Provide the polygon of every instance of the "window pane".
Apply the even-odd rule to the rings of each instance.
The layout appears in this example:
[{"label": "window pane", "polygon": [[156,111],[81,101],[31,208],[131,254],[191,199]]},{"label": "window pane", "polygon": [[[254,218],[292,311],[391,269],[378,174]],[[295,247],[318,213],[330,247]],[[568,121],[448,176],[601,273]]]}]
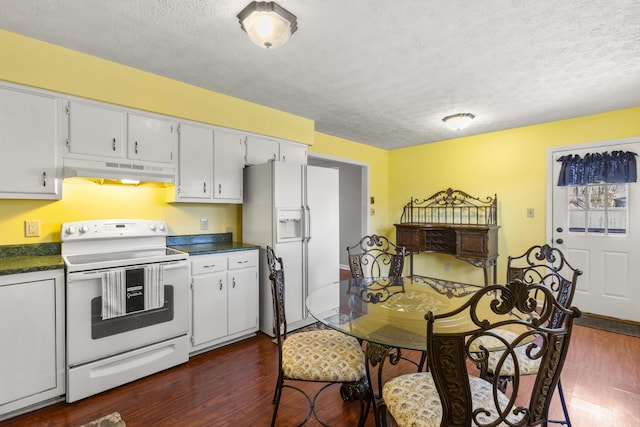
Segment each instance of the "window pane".
[{"label": "window pane", "polygon": [[588,207],[590,209],[599,208],[603,208],[605,205],[605,199],[606,189],[605,191],[606,186],[602,185],[587,185],[588,191],[588,196],[589,200]]},{"label": "window pane", "polygon": [[568,186],[568,218],[569,232],[576,233],[587,233],[598,235],[625,236],[627,232],[628,213],[627,204],[628,184],[592,184],[585,186]]}]

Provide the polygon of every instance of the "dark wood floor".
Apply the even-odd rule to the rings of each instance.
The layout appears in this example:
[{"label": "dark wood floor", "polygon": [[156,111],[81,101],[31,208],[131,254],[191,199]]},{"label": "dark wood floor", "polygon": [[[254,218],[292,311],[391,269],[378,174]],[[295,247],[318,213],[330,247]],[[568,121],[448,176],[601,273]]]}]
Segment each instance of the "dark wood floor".
[{"label": "dark wood floor", "polygon": [[[0,423],[4,427],[48,426],[53,427],[75,427],[116,410],[120,412],[128,427],[169,426],[231,426],[235,427],[268,426],[272,410],[271,399],[276,378],[277,349],[267,336],[260,334],[253,338],[194,357],[188,363],[110,391],[71,404],[59,403]],[[563,377],[563,383],[574,427],[604,426],[633,427],[640,425],[640,339],[576,325]],[[337,388],[327,392],[318,404],[320,413],[331,426],[352,426],[356,424],[358,403],[342,403]],[[294,426],[303,410],[304,402],[291,391],[286,389],[279,415],[279,426]],[[410,370],[409,365],[387,372],[391,376]],[[560,413],[557,400],[552,407],[552,412]],[[373,420],[370,416],[366,426],[373,427]],[[314,421],[309,426],[320,425]]]}]

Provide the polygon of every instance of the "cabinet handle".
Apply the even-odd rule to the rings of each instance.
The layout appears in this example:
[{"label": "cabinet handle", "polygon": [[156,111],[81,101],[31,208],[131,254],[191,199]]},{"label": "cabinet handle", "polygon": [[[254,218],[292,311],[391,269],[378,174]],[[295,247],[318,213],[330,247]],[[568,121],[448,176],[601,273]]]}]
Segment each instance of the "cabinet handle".
[{"label": "cabinet handle", "polygon": [[134,146],[134,150],[135,154],[138,154],[138,145],[139,147],[138,141],[135,141]]},{"label": "cabinet handle", "polygon": [[275,152],[273,155],[273,159],[276,160],[277,160],[277,155]]},{"label": "cabinet handle", "polygon": [[47,185],[47,178],[46,171],[43,171],[42,176],[42,181],[43,187],[46,187]]},{"label": "cabinet handle", "polygon": [[248,260],[244,260],[240,261],[237,261],[237,264],[243,264],[248,262]]},{"label": "cabinet handle", "polygon": [[234,277],[232,280],[232,287],[235,288],[236,286],[236,282]]},{"label": "cabinet handle", "polygon": [[286,161],[286,156],[284,155],[282,155],[282,159],[280,160],[285,161]]},{"label": "cabinet handle", "polygon": [[112,143],[112,150],[116,152],[117,146],[116,138],[113,138]]},{"label": "cabinet handle", "polygon": [[219,184],[218,193],[221,194],[221,184]]},{"label": "cabinet handle", "polygon": [[203,182],[203,193],[205,193],[206,195],[207,190],[207,186],[206,182]]},{"label": "cabinet handle", "polygon": [[222,290],[223,286],[222,280],[220,278],[219,280],[219,290]]}]

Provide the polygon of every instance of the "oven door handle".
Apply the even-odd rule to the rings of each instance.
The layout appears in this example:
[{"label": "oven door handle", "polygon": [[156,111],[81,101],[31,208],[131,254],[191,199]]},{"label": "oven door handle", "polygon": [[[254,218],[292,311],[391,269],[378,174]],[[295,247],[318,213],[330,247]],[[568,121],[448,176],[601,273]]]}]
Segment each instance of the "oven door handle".
[{"label": "oven door handle", "polygon": [[[105,272],[116,269],[129,269],[142,268],[138,265],[136,266],[130,266],[116,267],[109,269],[96,270],[83,272],[74,272],[68,273],[68,281],[81,280],[101,279],[102,273]],[[174,262],[159,263],[160,266],[163,266],[165,271],[180,268],[185,268],[187,265],[186,261],[172,261]]]}]

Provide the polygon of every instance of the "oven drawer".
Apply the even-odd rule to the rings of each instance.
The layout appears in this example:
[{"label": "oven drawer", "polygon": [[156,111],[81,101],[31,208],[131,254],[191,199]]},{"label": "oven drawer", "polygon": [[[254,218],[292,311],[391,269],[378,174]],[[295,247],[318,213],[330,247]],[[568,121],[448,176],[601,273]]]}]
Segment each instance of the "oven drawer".
[{"label": "oven drawer", "polygon": [[66,402],[72,402],[121,385],[169,368],[188,361],[188,340],[187,335],[179,337],[113,356],[105,359],[101,359],[87,364],[69,368],[67,372],[68,385],[66,396]]},{"label": "oven drawer", "polygon": [[255,267],[257,259],[255,251],[243,251],[238,253],[228,256],[228,268],[229,270],[245,268],[251,267]]},{"label": "oven drawer", "polygon": [[217,272],[226,271],[227,267],[227,257],[223,255],[217,256],[205,255],[200,256],[196,256],[191,258],[191,275],[197,275],[210,273]]}]

